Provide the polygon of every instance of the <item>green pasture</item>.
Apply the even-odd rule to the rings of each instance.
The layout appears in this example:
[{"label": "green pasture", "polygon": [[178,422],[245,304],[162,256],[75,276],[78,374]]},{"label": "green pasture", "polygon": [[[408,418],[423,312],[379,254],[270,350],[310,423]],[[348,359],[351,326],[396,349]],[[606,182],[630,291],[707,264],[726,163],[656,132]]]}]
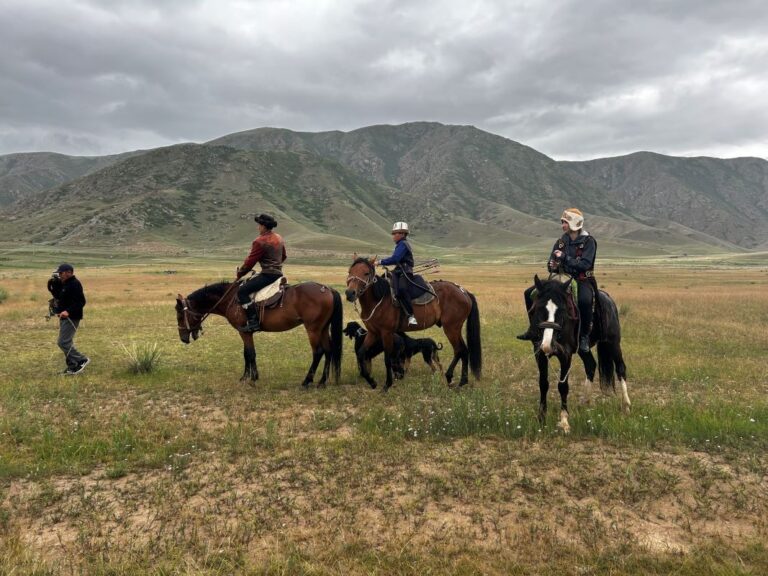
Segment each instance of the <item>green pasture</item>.
[{"label": "green pasture", "polygon": [[[311,358],[304,329],[256,336],[260,380],[253,387],[238,381],[243,369],[241,338],[222,318],[210,317],[202,338],[186,347],[178,340],[174,296],[230,277],[235,263],[203,255],[111,258],[107,251],[84,250],[76,255],[88,303],[75,344],[93,360],[81,376],[62,377],[62,353],[56,348],[57,320],[45,320],[48,272],[65,254],[4,252],[0,264],[0,452],[0,573],[178,574],[411,573],[444,574],[762,574],[768,569],[765,479],[768,472],[768,366],[768,269],[739,262],[677,267],[616,263],[600,269],[599,281],[620,307],[632,413],[621,414],[618,397],[601,395],[596,383],[587,403],[581,399],[584,376],[580,362],[572,372],[569,403],[572,432],[567,438],[555,427],[560,399],[552,376],[547,423],[537,422],[538,376],[529,345],[513,338],[525,327],[521,293],[537,268],[504,264],[444,266],[440,277],[458,282],[477,295],[482,322],[483,379],[459,390],[449,388],[415,356],[407,377],[386,393],[371,389],[357,376],[350,340],[345,339],[341,380],[320,390],[299,387]],[[294,264],[285,270],[291,282],[316,279],[342,291],[347,266]],[[133,371],[131,354],[150,346],[158,355],[149,374]],[[424,333],[445,345],[440,358],[446,367],[451,348],[439,328]],[[354,307],[345,302],[345,321],[361,320]],[[376,380],[383,383],[383,361],[374,362]]]}]

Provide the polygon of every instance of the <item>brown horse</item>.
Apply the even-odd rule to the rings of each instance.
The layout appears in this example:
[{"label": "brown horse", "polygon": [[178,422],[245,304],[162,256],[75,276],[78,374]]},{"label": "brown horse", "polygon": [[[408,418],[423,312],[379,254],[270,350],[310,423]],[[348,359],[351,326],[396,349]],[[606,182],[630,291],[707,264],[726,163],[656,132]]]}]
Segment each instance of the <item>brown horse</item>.
[{"label": "brown horse", "polygon": [[[289,330],[303,324],[306,329],[312,351],[312,363],[302,385],[307,388],[312,382],[320,360],[325,357],[323,372],[318,387],[323,387],[327,381],[329,370],[333,370],[334,381],[338,382],[342,352],[342,305],[339,293],[331,288],[313,281],[285,287],[282,299],[278,305],[265,309],[260,330],[268,332],[280,332]],[[187,345],[191,337],[196,340],[201,330],[203,321],[210,313],[225,317],[234,328],[244,325],[246,321],[245,311],[238,303],[236,297],[236,283],[223,282],[200,288],[185,298],[179,294],[176,303],[177,320],[180,339]],[[251,384],[258,379],[253,333],[238,332],[243,340],[245,367],[241,382],[250,379]]]},{"label": "brown horse", "polygon": [[[345,292],[348,302],[359,300],[362,309],[361,316],[368,332],[362,346],[358,352],[358,362],[362,376],[373,389],[377,384],[370,374],[365,361],[367,352],[379,339],[383,345],[385,353],[386,380],[385,391],[392,385],[392,364],[395,333],[425,329],[435,325],[440,326],[453,347],[454,357],[445,374],[447,382],[451,383],[456,365],[461,360],[462,368],[459,386],[468,383],[468,366],[476,378],[480,379],[482,366],[479,311],[474,295],[454,283],[441,280],[430,282],[436,298],[425,305],[414,305],[414,314],[418,322],[417,326],[409,326],[400,308],[392,302],[389,280],[375,274],[375,259],[356,258],[349,269]],[[462,337],[461,330],[466,321],[467,327],[467,342]]]}]

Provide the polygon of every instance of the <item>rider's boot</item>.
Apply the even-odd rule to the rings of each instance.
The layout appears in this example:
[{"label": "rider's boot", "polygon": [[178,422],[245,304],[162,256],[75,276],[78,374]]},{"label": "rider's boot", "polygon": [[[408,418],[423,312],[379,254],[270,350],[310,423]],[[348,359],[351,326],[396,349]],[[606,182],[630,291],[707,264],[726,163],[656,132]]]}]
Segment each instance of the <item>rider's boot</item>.
[{"label": "rider's boot", "polygon": [[251,333],[260,331],[259,312],[257,306],[251,302],[245,309],[247,317],[247,321],[245,325],[237,329],[242,332],[249,332]]},{"label": "rider's boot", "polygon": [[526,331],[516,336],[517,339],[521,340],[534,341],[534,333],[532,325],[532,318],[529,312],[528,316],[529,318],[529,325]]},{"label": "rider's boot", "polygon": [[579,339],[579,352],[584,353],[589,353],[590,350],[589,337],[588,335],[581,335]]},{"label": "rider's boot", "polygon": [[414,315],[413,308],[411,302],[405,298],[402,298],[401,301],[402,306],[407,316],[407,324],[410,326],[417,326],[418,323]]}]

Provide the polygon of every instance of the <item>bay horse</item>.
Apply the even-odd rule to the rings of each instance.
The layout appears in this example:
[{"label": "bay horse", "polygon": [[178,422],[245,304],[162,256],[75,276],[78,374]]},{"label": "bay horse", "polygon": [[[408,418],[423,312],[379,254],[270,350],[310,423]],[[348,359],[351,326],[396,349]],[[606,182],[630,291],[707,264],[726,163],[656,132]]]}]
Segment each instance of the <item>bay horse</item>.
[{"label": "bay horse", "polygon": [[[375,258],[357,257],[348,270],[346,297],[349,302],[359,301],[361,305],[361,316],[368,332],[362,346],[357,353],[358,365],[362,376],[373,389],[377,386],[369,371],[366,361],[366,353],[379,339],[384,347],[386,375],[385,391],[391,387],[393,379],[392,366],[395,333],[422,330],[436,325],[441,327],[453,348],[454,356],[445,374],[448,385],[452,382],[454,370],[458,362],[462,362],[459,387],[468,383],[468,368],[480,380],[482,368],[479,310],[475,296],[463,288],[451,282],[440,280],[429,282],[437,298],[423,305],[414,304],[414,314],[418,322],[417,326],[409,326],[399,307],[392,300],[389,281],[375,272]],[[467,341],[462,338],[462,326],[466,323]]]},{"label": "bay horse", "polygon": [[[321,359],[326,357],[318,387],[324,387],[331,370],[336,383],[339,377],[342,353],[342,319],[343,310],[340,294],[330,287],[313,282],[284,286],[284,294],[279,304],[264,310],[261,322],[261,332],[280,332],[289,330],[303,324],[307,333],[312,352],[312,362],[302,384],[305,388],[313,383],[314,376]],[[203,287],[190,294],[185,298],[179,293],[175,305],[180,339],[186,344],[190,344],[190,336],[196,341],[202,328],[202,321],[210,314],[224,316],[235,330],[246,323],[246,313],[237,300],[237,283],[222,282]],[[243,342],[245,369],[240,381],[248,381],[252,385],[259,378],[253,337],[253,333],[237,331]]]},{"label": "bay horse", "polygon": [[[561,408],[558,426],[567,434],[571,431],[568,419],[567,399],[569,391],[568,379],[574,353],[578,351],[578,322],[575,303],[569,302],[572,282],[570,276],[564,283],[556,278],[543,281],[535,275],[534,281],[537,292],[534,300],[530,317],[533,334],[533,345],[539,373],[540,398],[538,415],[540,423],[544,423],[547,409],[548,375],[548,360],[553,355],[559,360],[560,370],[558,389],[561,399]],[[596,290],[598,300],[593,320],[593,328],[590,335],[590,352],[577,352],[583,362],[586,374],[585,395],[590,393],[595,373],[595,367],[599,368],[600,387],[605,393],[610,389],[616,391],[615,377],[619,378],[622,394],[622,410],[629,413],[631,403],[627,392],[626,369],[621,348],[621,332],[617,307],[611,297],[604,291]],[[591,348],[597,344],[598,362],[594,359]]]}]

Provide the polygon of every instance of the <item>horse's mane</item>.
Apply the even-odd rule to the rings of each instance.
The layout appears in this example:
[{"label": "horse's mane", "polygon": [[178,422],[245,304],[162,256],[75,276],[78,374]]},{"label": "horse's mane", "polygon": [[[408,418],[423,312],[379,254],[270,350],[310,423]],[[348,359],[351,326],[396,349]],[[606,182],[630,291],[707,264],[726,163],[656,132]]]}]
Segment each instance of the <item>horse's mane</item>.
[{"label": "horse's mane", "polygon": [[537,301],[544,304],[549,297],[555,300],[559,303],[564,302],[567,296],[567,287],[557,280],[541,280],[542,287],[537,296]]},{"label": "horse's mane", "polygon": [[229,282],[218,282],[218,283],[207,285],[191,293],[187,298],[193,301],[208,300],[212,298],[221,298],[227,289],[232,284]]}]

